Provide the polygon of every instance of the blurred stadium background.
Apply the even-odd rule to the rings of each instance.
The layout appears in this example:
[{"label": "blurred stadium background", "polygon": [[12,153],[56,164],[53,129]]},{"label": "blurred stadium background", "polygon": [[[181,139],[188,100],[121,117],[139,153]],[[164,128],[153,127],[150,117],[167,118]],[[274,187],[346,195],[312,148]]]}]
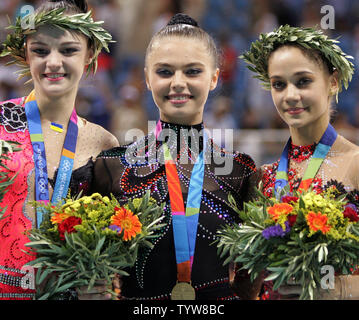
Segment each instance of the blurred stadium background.
[{"label": "blurred stadium background", "polygon": [[[82,80],[76,107],[79,114],[90,121],[100,124],[116,135],[121,143],[126,143],[124,137],[128,129],[137,128],[147,132],[148,120],[158,120],[158,112],[144,83],[143,64],[145,51],[152,34],[164,26],[173,15],[178,12],[186,13],[195,18],[203,28],[214,37],[222,53],[222,67],[220,86],[211,94],[205,109],[205,124],[211,128],[234,128],[233,142],[234,149],[250,154],[258,165],[275,161],[289,135],[284,122],[278,117],[269,92],[262,90],[258,81],[252,78],[244,62],[238,59],[239,55],[250,47],[250,43],[257,38],[260,33],[272,31],[276,27],[282,24],[289,24],[293,26],[319,26],[324,14],[320,12],[323,5],[332,5],[335,10],[335,29],[324,30],[330,37],[340,37],[341,46],[345,52],[355,58],[354,65],[359,61],[359,0],[351,0],[224,0],[88,0],[96,20],[104,20],[106,28],[110,31],[117,42],[111,46],[111,54],[100,54],[98,74]],[[355,74],[348,90],[340,93],[333,124],[339,132],[353,142],[359,144],[359,111],[358,70]],[[32,89],[31,85],[23,85],[26,80],[16,81],[16,67],[4,67],[8,59],[1,58],[0,63],[0,101],[28,94]],[[6,37],[8,21],[19,15],[22,7],[26,5],[36,6],[42,1],[0,0],[0,41]]]}]

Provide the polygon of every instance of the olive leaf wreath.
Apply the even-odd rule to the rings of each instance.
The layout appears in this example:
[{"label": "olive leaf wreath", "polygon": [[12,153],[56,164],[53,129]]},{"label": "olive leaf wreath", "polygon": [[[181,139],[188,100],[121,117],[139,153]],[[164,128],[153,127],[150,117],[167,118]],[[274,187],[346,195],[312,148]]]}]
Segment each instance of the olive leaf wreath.
[{"label": "olive leaf wreath", "polygon": [[[27,36],[36,32],[39,27],[45,25],[52,25],[64,30],[74,30],[82,33],[92,41],[94,50],[94,55],[91,62],[87,67],[87,75],[92,72],[95,73],[97,69],[97,58],[103,48],[108,52],[109,52],[108,44],[113,42],[111,34],[102,27],[103,21],[94,21],[90,12],[71,15],[64,14],[65,8],[52,9],[54,10],[40,12],[22,17],[17,17],[15,24],[7,27],[7,28],[13,31],[7,35],[6,39],[3,43],[3,50],[0,55],[0,57],[12,56],[15,60],[9,61],[6,65],[16,64],[23,68],[17,72],[20,79],[26,76],[30,76],[30,71],[29,66],[26,61],[25,52],[25,41]],[[23,19],[32,23],[27,23],[31,27],[23,28],[24,23]]]},{"label": "olive leaf wreath", "polygon": [[319,50],[324,56],[338,72],[338,90],[337,94],[342,91],[342,85],[347,89],[350,81],[354,72],[354,64],[347,59],[353,59],[353,57],[344,53],[337,43],[341,43],[336,39],[331,39],[320,30],[313,28],[306,28],[292,27],[288,25],[284,25],[267,34],[260,34],[259,39],[252,43],[249,51],[239,57],[248,63],[248,69],[257,74],[254,78],[261,80],[265,89],[270,90],[270,82],[268,72],[268,58],[278,45],[290,43],[295,43],[307,49]]}]

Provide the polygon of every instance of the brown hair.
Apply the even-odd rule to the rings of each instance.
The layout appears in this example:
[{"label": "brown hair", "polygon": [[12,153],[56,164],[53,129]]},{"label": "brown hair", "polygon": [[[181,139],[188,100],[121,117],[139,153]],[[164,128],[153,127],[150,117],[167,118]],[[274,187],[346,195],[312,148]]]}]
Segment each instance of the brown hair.
[{"label": "brown hair", "polygon": [[335,69],[331,63],[329,61],[320,51],[310,48],[306,48],[301,45],[294,42],[290,42],[286,43],[278,44],[273,50],[270,54],[268,58],[268,62],[273,53],[280,48],[285,46],[298,48],[303,54],[304,55],[310,59],[318,63],[318,64],[329,72],[329,74],[333,74],[333,73]]},{"label": "brown hair", "polygon": [[50,11],[56,9],[65,8],[65,12],[68,13],[74,14],[81,13],[86,13],[88,10],[87,0],[47,0],[41,5],[39,7],[36,11],[39,12]]},{"label": "brown hair", "polygon": [[220,61],[219,52],[215,43],[212,37],[208,33],[198,26],[198,23],[193,19],[187,15],[183,14],[176,14],[172,18],[167,25],[155,34],[152,38],[147,48],[145,61],[147,61],[147,58],[152,50],[153,44],[160,39],[163,39],[167,37],[183,37],[193,39],[197,39],[204,42],[210,54],[214,60],[214,67],[218,69]]}]

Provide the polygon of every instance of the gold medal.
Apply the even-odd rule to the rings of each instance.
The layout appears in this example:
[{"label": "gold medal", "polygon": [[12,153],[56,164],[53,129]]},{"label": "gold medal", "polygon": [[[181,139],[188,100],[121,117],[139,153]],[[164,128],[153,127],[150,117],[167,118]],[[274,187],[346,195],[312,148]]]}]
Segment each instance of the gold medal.
[{"label": "gold medal", "polygon": [[195,300],[195,291],[191,284],[186,282],[177,282],[177,283],[172,290],[171,295],[171,300]]}]

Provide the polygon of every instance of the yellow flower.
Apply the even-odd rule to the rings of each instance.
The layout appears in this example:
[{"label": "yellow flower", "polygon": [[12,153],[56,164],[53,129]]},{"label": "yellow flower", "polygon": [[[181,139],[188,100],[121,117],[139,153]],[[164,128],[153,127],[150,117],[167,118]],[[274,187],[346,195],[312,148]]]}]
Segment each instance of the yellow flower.
[{"label": "yellow flower", "polygon": [[105,195],[102,199],[104,203],[108,204],[109,202],[110,204],[110,199],[106,196]]},{"label": "yellow flower", "polygon": [[328,203],[326,207],[324,207],[324,213],[329,214],[334,211],[337,210],[335,206],[333,204],[329,203]]},{"label": "yellow flower", "polygon": [[74,202],[70,207],[74,210],[76,210],[80,208],[81,206],[82,205],[78,202]]},{"label": "yellow flower", "polygon": [[308,193],[304,195],[303,198],[302,198],[305,204],[306,208],[307,208],[313,205],[312,193]]},{"label": "yellow flower", "polygon": [[313,202],[316,206],[321,207],[325,206],[325,201],[321,195],[316,194],[313,198]]},{"label": "yellow flower", "polygon": [[92,203],[92,198],[90,197],[86,197],[88,196],[82,198],[82,202],[85,204],[89,204]]},{"label": "yellow flower", "polygon": [[93,199],[96,198],[102,199],[102,197],[100,193],[94,193],[89,197]]},{"label": "yellow flower", "polygon": [[66,207],[64,210],[65,213],[67,214],[71,214],[73,211],[74,210],[70,207]]},{"label": "yellow flower", "polygon": [[88,217],[93,220],[96,220],[99,216],[99,212],[96,210],[92,210],[88,213]]}]

